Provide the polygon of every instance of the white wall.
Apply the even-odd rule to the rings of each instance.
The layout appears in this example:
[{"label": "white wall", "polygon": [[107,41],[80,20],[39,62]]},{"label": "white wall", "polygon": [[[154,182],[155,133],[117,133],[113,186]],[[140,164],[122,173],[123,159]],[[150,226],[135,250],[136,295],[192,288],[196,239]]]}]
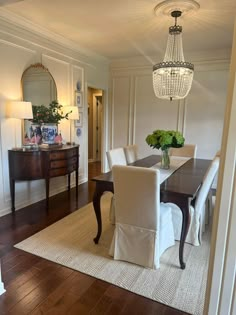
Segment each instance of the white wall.
[{"label": "white wall", "polygon": [[236,248],[235,244],[236,236],[236,232],[235,228],[236,222],[236,140],[235,136],[236,132],[236,21],[235,19],[233,41],[231,57],[229,81],[227,94],[227,98],[222,141],[222,146],[220,160],[218,186],[216,197],[216,202],[213,214],[213,219],[210,256],[204,314],[211,315],[236,315]]},{"label": "white wall", "polygon": [[188,60],[192,60],[195,65],[194,81],[190,92],[188,96],[185,100],[177,101],[169,101],[157,99],[154,94],[152,84],[152,64],[138,59],[115,61],[110,65],[111,69],[111,105],[110,109],[112,118],[110,128],[111,132],[110,147],[113,148],[129,144],[135,143],[139,146],[140,156],[145,156],[149,154],[159,154],[159,152],[148,147],[145,141],[147,135],[156,129],[172,129],[181,131],[184,135],[187,143],[193,143],[198,145],[197,158],[212,158],[220,147],[226,99],[226,90],[228,78],[229,54],[220,52],[217,59],[217,52],[214,52],[214,59],[211,60],[211,55],[199,56],[195,61],[188,56]]},{"label": "white wall", "polygon": [[[87,82],[99,87],[106,91],[108,90],[108,62],[103,58],[95,55],[91,53],[91,56],[82,55],[72,44],[71,47],[63,45],[63,38],[61,42],[56,42],[47,39],[47,33],[43,34],[37,34],[27,30],[27,25],[21,27],[21,22],[17,27],[16,20],[12,24],[11,17],[8,13],[5,17],[1,11],[0,16],[0,67],[1,71],[0,82],[0,193],[0,216],[10,212],[10,199],[8,171],[8,150],[15,146],[15,129],[17,133],[17,144],[21,144],[21,123],[12,119],[6,118],[6,105],[8,100],[22,100],[21,77],[25,69],[32,64],[41,63],[49,70],[55,81],[57,88],[58,102],[63,105],[74,105],[74,95],[76,88],[76,83],[79,79],[82,85],[81,89],[83,96],[83,122],[82,133],[79,139],[74,133],[73,138],[75,142],[80,144],[80,158],[79,181],[81,183],[87,181],[87,159],[88,154],[87,139],[88,135],[87,118]],[[16,183],[16,209],[45,198],[45,190],[44,181],[23,182]],[[51,179],[50,190],[50,195],[55,194],[66,189],[66,176]],[[59,129],[61,130],[63,138],[68,141],[70,134],[70,122],[65,120],[60,124]],[[74,182],[74,177],[72,177],[72,185]]]}]

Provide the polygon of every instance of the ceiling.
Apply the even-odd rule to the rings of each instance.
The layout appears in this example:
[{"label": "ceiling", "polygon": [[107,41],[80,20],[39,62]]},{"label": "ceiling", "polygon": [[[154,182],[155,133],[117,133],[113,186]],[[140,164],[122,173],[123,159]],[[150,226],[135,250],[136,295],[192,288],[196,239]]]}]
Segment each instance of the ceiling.
[{"label": "ceiling", "polygon": [[[163,53],[165,49],[169,26],[174,24],[173,18],[162,14],[154,14],[154,8],[161,0],[99,0],[101,1],[90,0],[0,0],[0,5],[9,11],[35,24],[47,29],[72,41],[81,46],[109,59],[124,58],[143,55],[148,56],[154,55],[159,52]],[[197,0],[200,5],[200,9],[195,12],[184,15],[178,20],[178,24],[183,26],[183,42],[185,55],[199,51],[231,50],[234,19],[236,15],[236,0]]]}]

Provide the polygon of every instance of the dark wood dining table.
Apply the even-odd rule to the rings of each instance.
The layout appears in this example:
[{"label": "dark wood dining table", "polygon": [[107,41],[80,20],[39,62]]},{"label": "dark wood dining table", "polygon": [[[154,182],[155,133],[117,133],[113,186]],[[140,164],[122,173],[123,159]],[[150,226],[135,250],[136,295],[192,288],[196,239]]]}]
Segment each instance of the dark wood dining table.
[{"label": "dark wood dining table", "polygon": [[[184,164],[171,174],[160,186],[160,197],[162,202],[172,202],[179,206],[182,212],[182,225],[179,249],[179,260],[181,269],[185,269],[186,264],[183,259],[184,247],[186,237],[189,229],[190,219],[189,208],[192,201],[193,203],[207,170],[212,160],[200,159],[195,159],[191,158]],[[110,171],[92,179],[96,184],[93,200],[93,204],[98,226],[97,234],[93,241],[97,244],[98,243],[102,232],[102,222],[100,201],[104,192],[108,191],[114,193],[114,188],[113,183],[112,172]],[[151,167],[160,162],[161,157],[158,155],[152,155],[139,160],[129,165],[141,167]]]}]

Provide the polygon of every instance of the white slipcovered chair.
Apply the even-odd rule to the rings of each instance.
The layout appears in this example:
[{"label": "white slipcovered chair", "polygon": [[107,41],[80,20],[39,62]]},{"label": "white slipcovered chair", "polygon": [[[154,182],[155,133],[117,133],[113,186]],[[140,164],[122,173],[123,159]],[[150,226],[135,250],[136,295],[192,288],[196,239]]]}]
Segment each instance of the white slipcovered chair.
[{"label": "white slipcovered chair", "polygon": [[120,148],[118,148],[112,149],[106,152],[109,166],[110,170],[111,170],[114,165],[127,165],[127,162],[124,150],[121,146]]},{"label": "white slipcovered chair", "polygon": [[170,148],[169,153],[170,156],[176,156],[185,157],[196,158],[197,149],[197,145],[187,144],[186,143],[183,147],[177,148]]},{"label": "white slipcovered chair", "polygon": [[[201,244],[201,240],[202,234],[205,230],[205,223],[206,207],[208,195],[212,185],[214,179],[218,171],[219,165],[219,157],[215,157],[211,163],[203,180],[203,182],[193,203],[190,207],[190,224],[188,233],[185,241],[193,245],[198,246]],[[174,226],[175,240],[180,240],[181,231],[182,223],[182,214],[180,208],[176,205],[172,203],[166,203],[172,208],[173,226]]]},{"label": "white slipcovered chair", "polygon": [[[208,209],[208,213],[209,217],[213,215],[212,214],[215,204],[215,195],[213,195],[212,190],[212,189],[215,190],[217,189],[218,175],[218,173],[217,173],[214,180],[211,188],[212,188],[209,192],[208,196],[207,205]],[[220,160],[220,154],[221,152],[222,151],[218,150],[215,155],[216,158],[217,156]]]},{"label": "white slipcovered chair", "polygon": [[[110,170],[111,170],[114,165],[127,165],[127,162],[124,150],[125,149],[121,147],[119,148],[112,149],[106,152],[109,166]],[[114,194],[111,200],[109,217],[111,224],[115,224],[115,215]]]},{"label": "white slipcovered chair", "polygon": [[162,253],[169,247],[175,245],[171,208],[160,202],[160,174],[159,170],[130,166],[114,166],[112,169],[113,175],[115,196],[116,220],[116,226],[109,254],[113,256],[115,260],[121,260],[126,261],[147,267],[155,269],[159,268],[160,264],[159,260]]},{"label": "white slipcovered chair", "polygon": [[135,162],[137,159],[138,161],[138,146],[134,144],[135,145],[129,145],[124,147],[125,157],[126,155],[127,164],[129,164]]}]

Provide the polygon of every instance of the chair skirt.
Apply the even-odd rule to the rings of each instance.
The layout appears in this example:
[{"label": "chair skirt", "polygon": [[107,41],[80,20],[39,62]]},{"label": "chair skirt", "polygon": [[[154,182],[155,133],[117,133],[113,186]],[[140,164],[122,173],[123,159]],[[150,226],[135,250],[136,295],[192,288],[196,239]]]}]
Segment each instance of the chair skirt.
[{"label": "chair skirt", "polygon": [[175,245],[174,236],[174,232],[172,222],[172,217],[171,208],[161,204],[160,215],[160,227],[159,229],[160,233],[154,230],[146,229],[138,227],[125,224],[121,224],[117,222],[112,243],[111,245],[109,254],[113,256],[115,260],[122,260],[144,266],[149,268],[156,269],[160,267],[160,257],[163,252],[169,247]]}]

